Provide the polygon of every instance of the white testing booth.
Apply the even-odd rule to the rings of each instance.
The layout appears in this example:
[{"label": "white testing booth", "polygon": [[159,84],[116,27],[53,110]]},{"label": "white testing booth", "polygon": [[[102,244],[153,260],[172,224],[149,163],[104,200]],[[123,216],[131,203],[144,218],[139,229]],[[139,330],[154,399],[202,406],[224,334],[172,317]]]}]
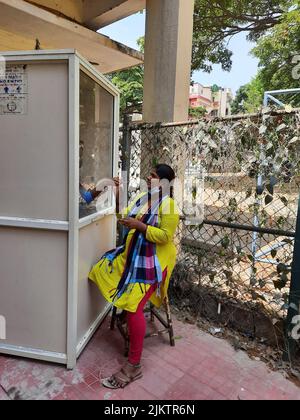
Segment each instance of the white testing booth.
[{"label": "white testing booth", "polygon": [[85,204],[79,193],[79,185],[83,184],[87,188],[104,178],[110,178],[118,173],[118,137],[119,95],[114,86],[91,65],[73,50],[0,53],[6,59],[6,72],[0,76],[0,324],[0,353],[26,357],[66,364],[70,369],[76,365],[76,360],[110,308],[101,296],[95,285],[87,280],[88,272],[104,252],[115,247],[116,227],[112,196],[108,191],[101,199],[101,205]]}]

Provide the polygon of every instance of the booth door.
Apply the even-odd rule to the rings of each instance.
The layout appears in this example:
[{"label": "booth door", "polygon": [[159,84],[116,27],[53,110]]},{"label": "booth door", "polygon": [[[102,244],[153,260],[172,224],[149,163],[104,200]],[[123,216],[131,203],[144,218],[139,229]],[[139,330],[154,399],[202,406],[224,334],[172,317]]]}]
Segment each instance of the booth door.
[{"label": "booth door", "polygon": [[[82,70],[80,77],[80,143],[79,147],[80,153],[80,191],[88,191],[98,185],[100,189],[113,177],[114,155],[114,115],[115,97],[106,89],[105,84],[93,78]],[[80,224],[79,239],[79,266],[78,311],[78,344],[82,341],[87,332],[94,326],[98,324],[102,317],[106,314],[108,306],[95,285],[88,281],[88,274],[94,264],[98,262],[101,256],[107,251],[115,247],[116,243],[116,219],[113,206],[112,189],[107,188],[105,193],[90,203],[85,202],[82,194],[80,194],[79,213]]]}]

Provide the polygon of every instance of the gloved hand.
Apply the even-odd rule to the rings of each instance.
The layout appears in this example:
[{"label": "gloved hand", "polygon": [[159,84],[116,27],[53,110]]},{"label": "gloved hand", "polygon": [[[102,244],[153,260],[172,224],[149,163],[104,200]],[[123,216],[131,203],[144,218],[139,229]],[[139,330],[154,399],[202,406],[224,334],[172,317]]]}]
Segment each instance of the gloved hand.
[{"label": "gloved hand", "polygon": [[94,199],[92,193],[90,191],[86,191],[81,185],[79,190],[81,197],[82,197],[84,201],[88,204],[92,203],[93,200],[94,202]]}]

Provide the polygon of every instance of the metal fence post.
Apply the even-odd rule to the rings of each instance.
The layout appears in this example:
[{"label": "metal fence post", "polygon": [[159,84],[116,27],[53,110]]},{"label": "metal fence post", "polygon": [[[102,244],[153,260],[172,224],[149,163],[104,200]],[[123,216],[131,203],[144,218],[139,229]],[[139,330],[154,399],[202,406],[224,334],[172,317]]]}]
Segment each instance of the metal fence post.
[{"label": "metal fence post", "polygon": [[297,340],[292,336],[292,332],[295,327],[295,323],[293,321],[295,317],[300,315],[300,197],[299,195],[298,209],[296,229],[296,233],[294,250],[292,266],[290,291],[289,304],[288,314],[286,319],[285,328],[285,348],[283,358],[286,361],[292,362],[296,352],[297,346]]},{"label": "metal fence post", "polygon": [[[127,173],[127,177],[126,182],[127,182],[126,189],[127,194],[126,198],[126,202],[128,206],[129,194],[130,169],[131,149],[131,145],[130,122],[130,117],[126,112],[123,117],[122,137],[121,146],[121,167],[122,173],[125,172]],[[124,239],[124,228],[118,223],[119,238],[118,242],[121,246]]]},{"label": "metal fence post", "polygon": [[127,202],[129,199],[129,193],[130,171],[131,149],[131,141],[130,122],[130,118],[128,114],[124,114],[123,123],[123,131],[122,152],[122,171],[126,172],[127,174]]}]

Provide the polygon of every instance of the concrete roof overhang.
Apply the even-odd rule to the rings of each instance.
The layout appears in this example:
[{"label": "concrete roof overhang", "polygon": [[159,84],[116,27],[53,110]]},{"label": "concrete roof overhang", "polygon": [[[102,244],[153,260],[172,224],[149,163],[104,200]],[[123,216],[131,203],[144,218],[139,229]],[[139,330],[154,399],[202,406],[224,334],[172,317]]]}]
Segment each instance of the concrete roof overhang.
[{"label": "concrete roof overhang", "polygon": [[[31,50],[35,48],[36,40],[39,40],[40,48],[53,50],[60,49],[76,49],[88,60],[96,66],[98,70],[104,73],[108,73],[137,65],[143,63],[143,54],[94,31],[75,21],[69,17],[67,18],[40,7],[23,0],[0,0],[0,50],[4,51]],[[54,3],[59,3],[58,0]]]},{"label": "concrete roof overhang", "polygon": [[82,24],[87,27],[96,31],[101,28],[121,19],[125,18],[146,8],[146,0],[25,0],[29,3],[35,4],[44,9]]}]

